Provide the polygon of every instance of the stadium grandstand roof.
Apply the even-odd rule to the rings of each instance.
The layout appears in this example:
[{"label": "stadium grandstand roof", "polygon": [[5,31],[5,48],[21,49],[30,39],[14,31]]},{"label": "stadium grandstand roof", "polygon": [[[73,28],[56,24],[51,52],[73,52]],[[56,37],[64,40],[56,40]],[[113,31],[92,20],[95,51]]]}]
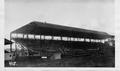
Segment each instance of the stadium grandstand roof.
[{"label": "stadium grandstand roof", "polygon": [[19,28],[11,32],[12,33],[18,33],[27,34],[31,34],[40,35],[38,34],[43,35],[47,35],[56,36],[60,36],[75,37],[87,38],[96,39],[103,39],[111,37],[113,35],[109,35],[108,33],[96,31],[83,29],[81,28],[77,28],[64,26],[58,25],[53,24],[44,22],[32,21],[34,22],[30,22],[30,23]]}]

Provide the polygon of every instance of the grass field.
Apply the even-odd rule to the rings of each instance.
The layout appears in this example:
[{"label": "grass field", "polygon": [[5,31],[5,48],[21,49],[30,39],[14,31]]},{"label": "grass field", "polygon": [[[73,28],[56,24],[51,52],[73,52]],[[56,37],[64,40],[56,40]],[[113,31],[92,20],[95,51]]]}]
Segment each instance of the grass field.
[{"label": "grass field", "polygon": [[[114,48],[106,48],[103,50],[103,54],[91,56],[91,55],[84,56],[80,56],[74,57],[76,56],[72,57],[74,56],[62,56],[62,59],[57,60],[43,59],[37,56],[32,57],[28,56],[30,57],[20,57],[16,60],[16,64],[17,65],[11,67],[15,67],[115,67],[115,59]],[[10,66],[5,63],[5,67],[10,67],[12,66]]]}]

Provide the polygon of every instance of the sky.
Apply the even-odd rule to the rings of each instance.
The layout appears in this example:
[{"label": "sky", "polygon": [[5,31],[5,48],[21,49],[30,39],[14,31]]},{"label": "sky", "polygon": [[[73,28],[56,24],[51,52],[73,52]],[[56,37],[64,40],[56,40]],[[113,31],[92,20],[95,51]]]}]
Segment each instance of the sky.
[{"label": "sky", "polygon": [[100,31],[106,32],[112,35],[116,34],[115,33],[115,29],[114,24],[115,26],[114,11],[114,0],[5,0],[5,37],[8,38],[10,33],[18,28],[23,26],[33,21],[47,22],[50,23],[62,25],[74,27],[86,29]]}]

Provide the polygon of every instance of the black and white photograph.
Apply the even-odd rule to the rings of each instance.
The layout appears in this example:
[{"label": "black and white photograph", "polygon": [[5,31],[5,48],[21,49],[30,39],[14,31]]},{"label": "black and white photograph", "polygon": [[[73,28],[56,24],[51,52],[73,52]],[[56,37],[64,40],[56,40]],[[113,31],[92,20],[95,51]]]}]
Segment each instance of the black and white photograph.
[{"label": "black and white photograph", "polygon": [[4,31],[4,67],[7,68],[15,68],[19,67],[23,68],[29,67],[33,68],[35,67],[39,68],[43,67],[47,68],[48,67],[52,68],[56,67],[60,67],[64,68],[68,67],[73,68],[73,67],[82,68],[80,67],[100,68],[104,67],[105,68],[115,68],[115,0],[6,0],[4,1],[5,5],[5,15],[4,20],[5,18]]}]

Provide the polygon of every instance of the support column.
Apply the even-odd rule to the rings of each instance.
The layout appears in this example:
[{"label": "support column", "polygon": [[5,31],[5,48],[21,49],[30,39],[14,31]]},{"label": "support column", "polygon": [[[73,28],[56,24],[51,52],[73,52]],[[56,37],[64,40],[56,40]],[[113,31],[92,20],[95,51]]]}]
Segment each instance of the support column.
[{"label": "support column", "polygon": [[[12,44],[10,44],[10,52],[12,52]],[[10,35],[10,42],[12,40],[11,36],[11,32]]]}]

